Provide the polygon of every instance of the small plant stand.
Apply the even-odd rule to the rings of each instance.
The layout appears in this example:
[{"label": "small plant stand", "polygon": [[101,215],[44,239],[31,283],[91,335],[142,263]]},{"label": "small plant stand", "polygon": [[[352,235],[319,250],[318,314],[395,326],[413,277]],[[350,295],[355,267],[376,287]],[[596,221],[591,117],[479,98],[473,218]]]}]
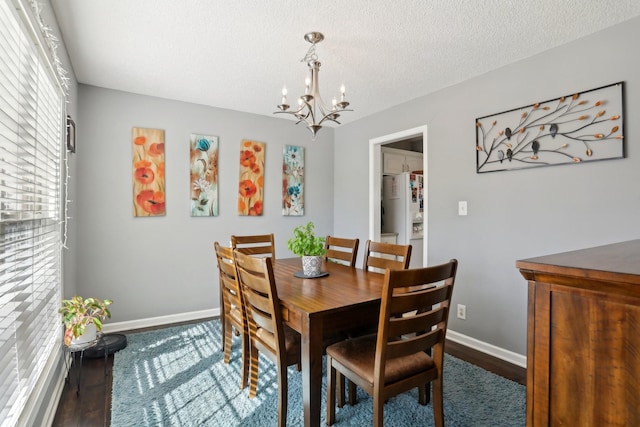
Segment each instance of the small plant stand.
[{"label": "small plant stand", "polygon": [[65,368],[67,373],[66,382],[69,383],[70,379],[69,377],[71,368],[76,361],[79,352],[79,363],[75,373],[77,385],[77,389],[76,394],[79,395],[80,391],[80,385],[83,359],[85,350],[89,349],[100,344],[104,346],[104,368],[105,376],[107,376],[107,357],[109,353],[107,345],[102,332],[98,332],[96,339],[86,343],[78,344],[73,344],[68,346],[63,344]]}]

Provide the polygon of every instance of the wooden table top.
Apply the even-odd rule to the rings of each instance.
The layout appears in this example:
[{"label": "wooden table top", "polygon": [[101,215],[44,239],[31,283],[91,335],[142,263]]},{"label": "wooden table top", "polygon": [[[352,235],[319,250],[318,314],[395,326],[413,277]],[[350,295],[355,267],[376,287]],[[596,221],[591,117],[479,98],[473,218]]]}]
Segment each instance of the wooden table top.
[{"label": "wooden table top", "polygon": [[295,278],[294,273],[302,270],[301,258],[287,258],[285,259],[276,259],[273,264],[279,299],[289,305],[293,305],[305,313],[326,313],[336,311],[359,304],[365,304],[381,300],[382,288],[384,275],[379,273],[365,271],[359,268],[354,268],[331,262],[323,263],[321,270],[329,272],[329,276],[311,279]]}]

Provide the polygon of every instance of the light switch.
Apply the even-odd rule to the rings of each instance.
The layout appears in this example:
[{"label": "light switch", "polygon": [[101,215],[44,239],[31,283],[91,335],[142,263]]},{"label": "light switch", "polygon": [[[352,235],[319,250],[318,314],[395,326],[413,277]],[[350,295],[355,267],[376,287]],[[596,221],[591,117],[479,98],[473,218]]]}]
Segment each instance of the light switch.
[{"label": "light switch", "polygon": [[458,212],[459,216],[466,216],[467,214],[467,201],[459,201],[458,208]]}]

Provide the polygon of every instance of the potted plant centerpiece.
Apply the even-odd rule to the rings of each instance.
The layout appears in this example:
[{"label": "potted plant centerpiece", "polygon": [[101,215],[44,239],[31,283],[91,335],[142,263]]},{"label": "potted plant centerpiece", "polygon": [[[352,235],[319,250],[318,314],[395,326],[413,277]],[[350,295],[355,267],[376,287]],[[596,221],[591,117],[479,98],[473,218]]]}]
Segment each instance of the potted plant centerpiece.
[{"label": "potted plant centerpiece", "polygon": [[111,314],[108,307],[113,302],[108,299],[101,300],[97,298],[83,298],[77,295],[69,299],[62,300],[62,305],[58,312],[62,314],[62,320],[65,326],[64,343],[66,346],[86,344],[96,339],[96,332],[102,330],[102,323],[105,318],[110,318]]},{"label": "potted plant centerpiece", "polygon": [[321,272],[322,259],[326,252],[325,245],[325,238],[315,236],[314,231],[314,225],[312,221],[305,225],[301,225],[295,228],[293,232],[293,236],[287,242],[288,249],[296,255],[302,257],[303,272],[304,276],[310,277],[319,276]]}]

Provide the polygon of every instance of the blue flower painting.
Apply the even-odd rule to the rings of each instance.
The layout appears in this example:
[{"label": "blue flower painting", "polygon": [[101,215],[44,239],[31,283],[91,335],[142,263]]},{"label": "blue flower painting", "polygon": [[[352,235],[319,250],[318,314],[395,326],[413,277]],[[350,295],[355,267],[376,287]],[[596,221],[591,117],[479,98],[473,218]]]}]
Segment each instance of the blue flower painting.
[{"label": "blue flower painting", "polygon": [[208,136],[191,134],[190,141],[190,206],[191,216],[218,216],[218,138],[215,136]]},{"label": "blue flower painting", "polygon": [[283,155],[282,201],[282,214],[285,216],[300,216],[304,215],[304,147],[285,145]]}]

